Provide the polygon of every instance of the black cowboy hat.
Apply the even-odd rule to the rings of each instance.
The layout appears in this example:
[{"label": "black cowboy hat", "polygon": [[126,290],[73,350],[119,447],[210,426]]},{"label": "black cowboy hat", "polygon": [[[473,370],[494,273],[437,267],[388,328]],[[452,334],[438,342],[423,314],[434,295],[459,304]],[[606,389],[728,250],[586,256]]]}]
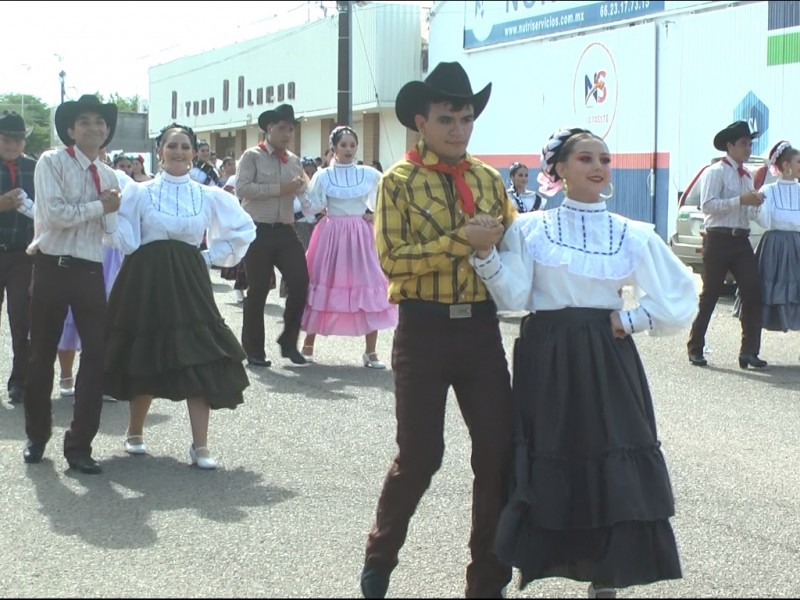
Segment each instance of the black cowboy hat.
[{"label": "black cowboy hat", "polygon": [[68,146],[72,145],[76,142],[68,134],[68,129],[73,128],[77,117],[80,113],[89,112],[100,114],[109,128],[109,135],[101,147],[106,147],[113,137],[117,122],[118,107],[113,103],[103,104],[95,95],[83,95],[76,101],[67,101],[57,107],[54,118],[57,133],[62,142]]},{"label": "black cowboy hat", "polygon": [[420,113],[424,104],[431,101],[436,102],[450,101],[470,104],[474,110],[474,117],[477,118],[485,108],[490,96],[492,84],[488,84],[479,92],[474,94],[467,74],[459,62],[442,62],[435,67],[424,81],[413,81],[405,84],[398,93],[395,106],[396,114],[400,122],[409,129],[416,131],[415,116]]},{"label": "black cowboy hat", "polygon": [[270,124],[282,121],[286,121],[292,123],[296,123],[300,120],[295,118],[294,110],[292,106],[288,104],[281,104],[274,109],[268,110],[262,113],[258,118],[258,124],[261,129],[265,131]]},{"label": "black cowboy hat", "polygon": [[11,138],[20,139],[26,139],[31,133],[34,128],[26,128],[24,120],[20,115],[13,111],[4,110],[0,118],[0,134],[4,135]]},{"label": "black cowboy hat", "polygon": [[734,143],[742,137],[750,137],[751,140],[759,137],[761,133],[752,130],[747,122],[739,120],[733,123],[717,133],[714,138],[713,144],[716,149],[723,152],[727,151],[727,143]]}]

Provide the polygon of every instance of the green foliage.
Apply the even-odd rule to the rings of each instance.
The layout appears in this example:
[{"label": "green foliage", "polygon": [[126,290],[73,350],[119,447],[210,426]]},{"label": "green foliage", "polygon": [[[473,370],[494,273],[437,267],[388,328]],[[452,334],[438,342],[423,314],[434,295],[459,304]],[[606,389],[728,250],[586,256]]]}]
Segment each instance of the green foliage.
[{"label": "green foliage", "polygon": [[139,112],[138,107],[141,100],[140,96],[137,94],[127,98],[122,97],[116,93],[111,93],[107,99],[102,94],[98,93],[97,96],[105,103],[112,103],[116,104],[120,112],[132,112],[137,113]]},{"label": "green foliage", "polygon": [[50,109],[41,99],[35,96],[11,93],[9,94],[0,94],[0,114],[4,110],[15,111],[22,115],[28,128],[33,127],[33,131],[26,141],[25,153],[38,156],[41,152],[50,148]]}]

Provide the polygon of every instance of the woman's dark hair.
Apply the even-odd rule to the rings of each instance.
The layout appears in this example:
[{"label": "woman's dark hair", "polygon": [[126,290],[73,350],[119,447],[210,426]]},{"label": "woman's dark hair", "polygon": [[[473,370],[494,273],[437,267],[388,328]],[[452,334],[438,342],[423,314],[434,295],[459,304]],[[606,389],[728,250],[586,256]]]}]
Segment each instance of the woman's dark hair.
[{"label": "woman's dark hair", "polygon": [[132,161],[131,160],[131,158],[127,155],[123,153],[121,153],[114,156],[113,161],[113,167],[116,168],[119,163],[124,160]]},{"label": "woman's dark hair", "polygon": [[783,164],[792,160],[800,151],[792,146],[788,141],[782,140],[775,145],[770,151],[769,156],[769,162],[774,165],[778,171],[783,171]]},{"label": "woman's dark hair", "polygon": [[330,140],[329,140],[331,149],[335,148],[341,140],[344,135],[352,135],[355,139],[357,145],[359,142],[358,136],[354,129],[347,125],[343,125],[337,127],[332,130],[330,136]]},{"label": "woman's dark hair", "polygon": [[525,168],[527,171],[529,167],[525,164],[520,162],[515,162],[510,165],[509,170],[509,174],[512,178],[518,170],[519,171],[521,168]]},{"label": "woman's dark hair", "polygon": [[161,147],[162,142],[166,133],[174,129],[180,130],[188,136],[193,150],[197,151],[198,149],[197,137],[193,130],[190,127],[174,122],[162,128],[155,141],[157,147]]},{"label": "woman's dark hair", "polygon": [[380,172],[383,172],[383,168],[379,160],[373,160],[371,164],[371,166]]},{"label": "woman's dark hair", "polygon": [[541,169],[554,183],[561,179],[556,170],[556,165],[567,161],[572,152],[575,145],[582,140],[591,139],[596,139],[605,143],[603,139],[590,131],[582,128],[560,129],[550,136],[542,151],[541,160]]}]

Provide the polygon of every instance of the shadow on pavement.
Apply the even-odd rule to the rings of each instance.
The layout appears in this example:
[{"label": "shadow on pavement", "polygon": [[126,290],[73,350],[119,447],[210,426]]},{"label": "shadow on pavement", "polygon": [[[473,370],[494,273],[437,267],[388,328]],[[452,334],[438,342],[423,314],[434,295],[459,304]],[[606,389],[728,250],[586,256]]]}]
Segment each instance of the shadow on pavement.
[{"label": "shadow on pavement", "polygon": [[382,370],[369,369],[362,366],[326,365],[316,363],[300,367],[291,366],[286,359],[273,359],[273,366],[268,368],[246,366],[250,378],[261,382],[271,391],[279,393],[301,393],[309,398],[323,400],[344,400],[357,399],[359,394],[348,392],[348,388],[359,390],[367,388],[378,388],[390,393],[394,392],[394,380],[390,369]]},{"label": "shadow on pavement", "polygon": [[[107,549],[146,548],[155,545],[162,532],[155,529],[151,522],[152,515],[157,512],[192,511],[201,519],[224,523],[238,523],[248,518],[245,508],[269,506],[293,498],[294,492],[264,484],[261,475],[245,469],[203,471],[170,457],[124,456],[101,461],[103,472],[100,476],[76,474],[72,471],[61,472],[48,457],[40,464],[27,466],[27,476],[34,485],[40,513],[49,520],[52,531],[57,535],[77,537],[88,544]],[[181,532],[169,532],[177,536]]]}]

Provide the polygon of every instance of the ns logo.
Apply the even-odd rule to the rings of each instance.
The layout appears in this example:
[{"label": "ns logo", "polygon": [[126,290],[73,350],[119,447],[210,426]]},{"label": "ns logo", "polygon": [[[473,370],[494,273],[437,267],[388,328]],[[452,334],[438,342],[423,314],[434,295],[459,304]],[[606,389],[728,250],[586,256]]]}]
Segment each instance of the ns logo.
[{"label": "ns logo", "polygon": [[585,74],[584,90],[585,94],[585,105],[587,108],[592,100],[596,104],[601,104],[606,101],[608,93],[605,80],[607,73],[605,70],[600,70],[591,77]]}]

